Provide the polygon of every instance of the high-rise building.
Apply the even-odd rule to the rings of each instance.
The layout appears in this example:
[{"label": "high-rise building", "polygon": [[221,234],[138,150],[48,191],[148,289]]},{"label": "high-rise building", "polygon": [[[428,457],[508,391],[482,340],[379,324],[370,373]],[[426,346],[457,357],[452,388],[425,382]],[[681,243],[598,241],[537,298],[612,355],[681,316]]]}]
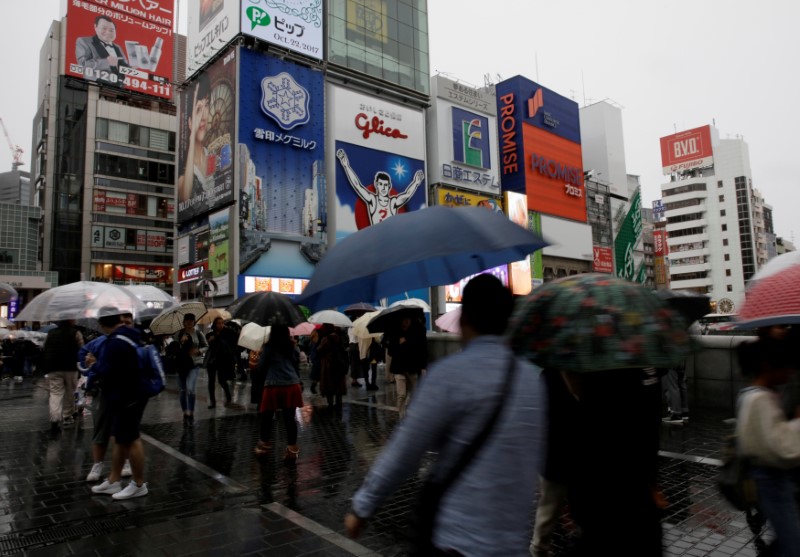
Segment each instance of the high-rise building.
[{"label": "high-rise building", "polygon": [[30,203],[30,173],[14,167],[11,171],[0,173],[0,202],[27,205]]},{"label": "high-rise building", "polygon": [[43,269],[57,271],[61,285],[82,279],[123,283],[143,283],[166,288],[172,285],[176,162],[176,110],[173,84],[182,77],[183,66],[175,66],[173,56],[176,39],[172,32],[175,0],[159,0],[133,12],[111,7],[99,12],[94,4],[69,2],[61,20],[53,22],[40,52],[38,107],[34,123],[31,203],[43,209],[41,255]]},{"label": "high-rise building", "polygon": [[[661,138],[662,163],[664,174],[669,176],[669,182],[662,184],[661,190],[668,236],[670,285],[673,290],[691,290],[708,294],[719,313],[733,313],[744,298],[747,281],[758,269],[760,252],[764,258],[768,252],[763,200],[754,196],[748,146],[742,138],[720,139],[717,128],[707,125]],[[760,246],[759,233],[763,241]]]}]

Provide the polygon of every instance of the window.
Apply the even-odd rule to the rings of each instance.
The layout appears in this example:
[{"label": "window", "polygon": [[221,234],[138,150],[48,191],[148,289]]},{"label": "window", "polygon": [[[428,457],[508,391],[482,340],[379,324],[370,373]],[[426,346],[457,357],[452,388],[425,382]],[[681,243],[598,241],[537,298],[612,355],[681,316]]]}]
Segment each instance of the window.
[{"label": "window", "polygon": [[719,202],[724,202],[725,200],[724,195],[719,195]]},{"label": "window", "polygon": [[129,125],[126,123],[114,121],[108,121],[108,138],[109,140],[127,144],[129,141]]},{"label": "window", "polygon": [[724,260],[726,261],[730,261],[730,254],[724,254]]},{"label": "window", "polygon": [[728,246],[728,239],[723,239],[723,246]]},{"label": "window", "polygon": [[726,211],[727,210],[724,209],[720,210],[720,216],[726,216]]},{"label": "window", "polygon": [[731,276],[731,271],[730,269],[726,269],[725,271],[725,275],[727,276]]},{"label": "window", "polygon": [[723,181],[721,180],[717,182],[717,186],[718,188],[722,188],[723,186]]},{"label": "window", "polygon": [[728,292],[732,292],[733,290],[733,286],[731,285],[727,285],[727,290]]},{"label": "window", "polygon": [[721,228],[723,232],[727,231],[727,224],[723,224],[722,223]]}]

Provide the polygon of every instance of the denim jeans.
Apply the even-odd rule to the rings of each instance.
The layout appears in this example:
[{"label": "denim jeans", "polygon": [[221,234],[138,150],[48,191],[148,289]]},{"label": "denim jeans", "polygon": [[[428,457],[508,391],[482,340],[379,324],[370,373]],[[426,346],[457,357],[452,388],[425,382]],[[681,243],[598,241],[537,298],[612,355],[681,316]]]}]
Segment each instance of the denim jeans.
[{"label": "denim jeans", "polygon": [[800,512],[796,497],[796,487],[789,471],[775,468],[754,467],[751,472],[756,484],[758,495],[758,505],[775,532],[779,553],[783,557],[800,557]]},{"label": "denim jeans", "polygon": [[184,375],[180,373],[178,375],[180,406],[184,413],[189,412],[193,412],[195,407],[196,390],[196,386],[200,370],[200,367],[193,367],[189,372]]}]

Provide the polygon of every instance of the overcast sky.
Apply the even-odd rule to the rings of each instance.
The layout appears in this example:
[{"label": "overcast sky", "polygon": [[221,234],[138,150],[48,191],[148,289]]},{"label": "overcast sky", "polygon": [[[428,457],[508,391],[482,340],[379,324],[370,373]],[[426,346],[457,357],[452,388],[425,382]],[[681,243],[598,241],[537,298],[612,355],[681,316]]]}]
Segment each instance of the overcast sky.
[{"label": "overcast sky", "polygon": [[[795,0],[673,0],[669,2],[618,0],[494,0],[428,0],[431,74],[440,73],[473,85],[483,85],[487,75],[492,82],[522,74],[582,105],[608,99],[622,107],[627,171],[641,176],[645,207],[660,196],[661,172],[659,137],[714,122],[722,138],[743,136],[749,147],[753,182],[773,208],[777,234],[800,242],[800,229],[796,212],[800,205],[800,173],[794,170],[800,157],[800,80],[797,60],[800,53],[800,3]],[[23,169],[30,170],[31,127],[36,108],[36,84],[39,51],[51,21],[59,17],[61,0],[0,0],[0,20],[7,22],[0,37],[4,88],[0,88],[0,113],[12,141],[25,149]],[[5,141],[0,147],[0,172],[11,169],[11,152]],[[180,19],[185,20],[187,0],[181,0]]]}]

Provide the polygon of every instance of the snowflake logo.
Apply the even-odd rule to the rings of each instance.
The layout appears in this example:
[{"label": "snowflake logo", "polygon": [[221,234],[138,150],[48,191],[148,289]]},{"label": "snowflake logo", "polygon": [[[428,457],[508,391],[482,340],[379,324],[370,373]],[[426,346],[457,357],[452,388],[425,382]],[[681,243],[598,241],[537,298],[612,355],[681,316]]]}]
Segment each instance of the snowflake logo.
[{"label": "snowflake logo", "polygon": [[282,129],[289,130],[308,122],[310,118],[309,107],[310,96],[307,90],[303,87],[289,74],[284,71],[275,76],[266,77],[261,81],[262,93],[261,110],[275,120]]}]

